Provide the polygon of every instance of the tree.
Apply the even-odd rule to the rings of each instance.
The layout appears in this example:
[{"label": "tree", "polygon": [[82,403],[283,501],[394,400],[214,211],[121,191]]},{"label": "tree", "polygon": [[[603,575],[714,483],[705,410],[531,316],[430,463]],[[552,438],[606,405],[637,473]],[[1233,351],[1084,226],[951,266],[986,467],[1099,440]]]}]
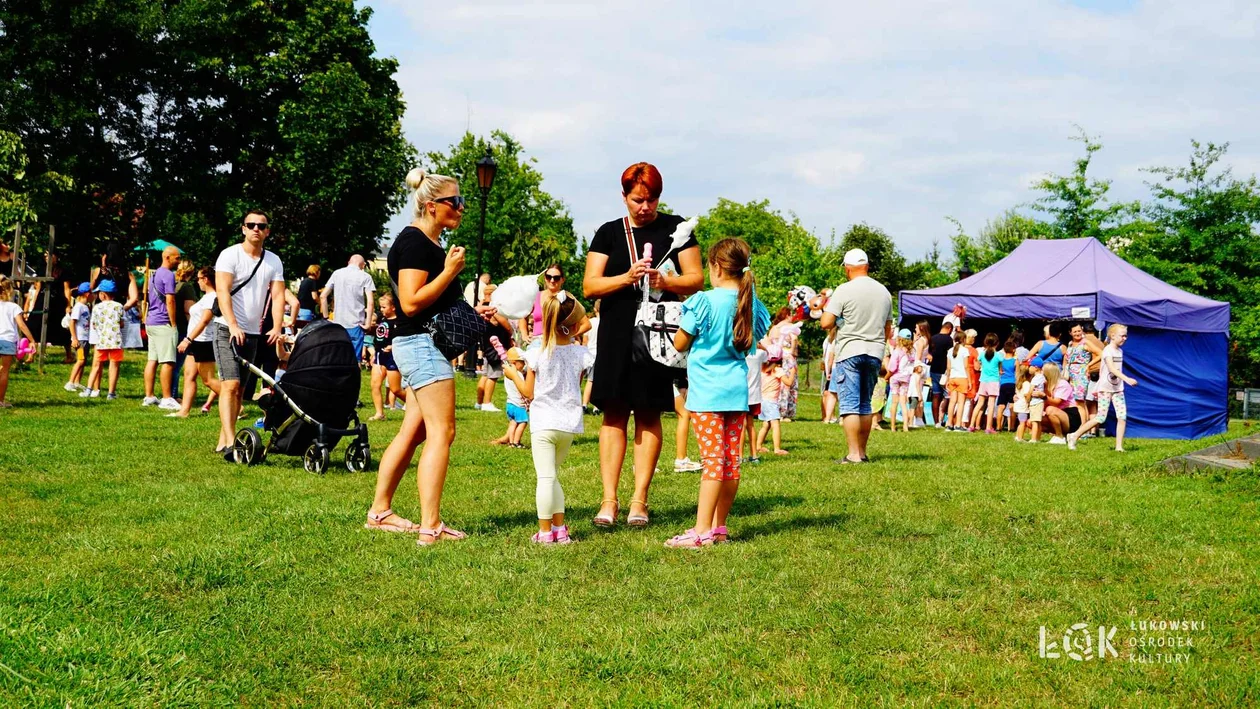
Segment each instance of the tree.
[{"label": "tree", "polygon": [[107,241],[131,245],[160,236],[180,245],[202,262],[235,237],[241,213],[249,206],[270,210],[275,226],[269,246],[291,263],[344,260],[348,253],[373,251],[386,220],[402,202],[401,178],[414,156],[398,127],[403,109],[394,60],[377,58],[366,26],[371,10],[355,8],[352,0],[265,3],[246,0],[186,0],[176,3],[89,0],[73,3],[10,2],[0,7],[0,77],[0,128],[18,133],[26,142],[33,172],[59,172],[73,178],[78,188],[51,200],[42,217],[59,225],[59,239],[69,256],[96,254]]},{"label": "tree", "polygon": [[1121,244],[1118,253],[1140,268],[1165,281],[1196,294],[1231,303],[1231,333],[1234,341],[1230,376],[1239,387],[1260,381],[1260,232],[1260,185],[1254,175],[1246,179],[1235,178],[1229,168],[1216,168],[1228,149],[1228,144],[1202,144],[1194,140],[1188,166],[1148,168],[1157,179],[1148,183],[1153,197],[1143,211],[1153,226]]},{"label": "tree", "polygon": [[949,219],[957,227],[957,233],[951,237],[957,268],[978,272],[1007,256],[1025,240],[1052,238],[1053,230],[1048,224],[1020,214],[1011,208],[995,219],[987,222],[976,237],[969,236],[957,220]]},{"label": "tree", "polygon": [[915,281],[913,273],[891,237],[881,229],[862,223],[851,225],[843,235],[838,250],[841,255],[851,249],[860,248],[867,254],[870,266],[870,275],[881,283],[896,297],[901,290],[918,287],[919,283]]},{"label": "tree", "polygon": [[1034,209],[1049,216],[1048,236],[1052,238],[1095,237],[1107,244],[1112,238],[1125,236],[1133,219],[1140,211],[1140,203],[1110,203],[1106,198],[1111,186],[1111,181],[1088,178],[1088,170],[1094,154],[1102,149],[1102,145],[1078,126],[1078,134],[1071,139],[1084,143],[1085,155],[1076,161],[1074,172],[1065,176],[1051,174],[1035,183],[1033,189],[1045,193],[1030,206]]},{"label": "tree", "polygon": [[[543,177],[536,167],[536,159],[526,157],[524,147],[505,131],[494,131],[489,139],[467,134],[447,152],[429,152],[426,157],[427,164],[436,173],[458,178],[468,205],[463,222],[450,236],[450,243],[467,247],[467,269],[470,274],[477,268],[479,256],[483,257],[481,269],[492,274],[496,281],[511,276],[541,273],[551,262],[564,265],[570,290],[577,290],[584,267],[579,258],[578,239],[570,216],[563,203],[542,189]],[[488,200],[483,253],[477,251],[481,202],[475,166],[488,147],[499,165]]]}]

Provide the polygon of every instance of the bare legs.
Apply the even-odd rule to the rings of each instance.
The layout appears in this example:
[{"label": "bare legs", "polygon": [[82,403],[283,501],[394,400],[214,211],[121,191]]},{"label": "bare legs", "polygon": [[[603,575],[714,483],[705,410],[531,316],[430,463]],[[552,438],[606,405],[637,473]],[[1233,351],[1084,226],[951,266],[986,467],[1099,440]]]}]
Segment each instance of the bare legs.
[{"label": "bare legs", "polygon": [[393,497],[418,447],[427,440],[418,462],[417,485],[421,509],[421,527],[434,530],[441,524],[440,503],[449,464],[450,447],[455,434],[455,383],[449,379],[430,384],[417,391],[410,388],[406,389],[407,403],[401,428],[382,456],[379,469],[375,495],[370,511],[378,514],[391,508]]},{"label": "bare legs", "polygon": [[[600,430],[600,464],[603,487],[603,501],[600,510],[601,515],[612,517],[615,511],[615,502],[627,445],[629,420],[631,413],[628,409],[617,408],[604,410],[604,420]],[[652,478],[661,448],[662,432],[659,412],[634,411],[635,420],[634,451],[634,496],[630,511],[646,515],[646,504]]]},{"label": "bare legs", "polygon": [[853,462],[860,462],[867,457],[866,449],[873,423],[873,415],[865,415],[849,414],[841,417],[848,449],[847,459]]}]

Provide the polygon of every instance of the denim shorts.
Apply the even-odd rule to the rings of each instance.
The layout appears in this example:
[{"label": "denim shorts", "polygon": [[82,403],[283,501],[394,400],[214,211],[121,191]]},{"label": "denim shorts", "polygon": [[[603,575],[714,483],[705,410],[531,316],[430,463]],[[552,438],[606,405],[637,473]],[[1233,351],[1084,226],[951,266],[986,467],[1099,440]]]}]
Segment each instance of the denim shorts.
[{"label": "denim shorts", "polygon": [[8,340],[0,340],[0,355],[7,356],[15,356],[17,351],[17,342]]},{"label": "denim shorts", "polygon": [[430,334],[425,333],[394,338],[392,350],[396,364],[401,375],[403,386],[418,390],[433,383],[454,378],[454,371],[452,365],[436,347]]},{"label": "denim shorts", "polygon": [[837,386],[838,404],[838,412],[839,416],[852,415],[872,415],[872,397],[879,375],[880,359],[869,355],[856,355],[837,363],[833,371]]},{"label": "denim shorts", "polygon": [[931,390],[929,395],[936,396],[946,396],[946,386],[940,381],[945,373],[932,373],[929,375]]},{"label": "denim shorts", "polygon": [[779,405],[777,401],[771,402],[763,401],[760,407],[760,411],[757,418],[761,421],[773,421],[781,419],[781,413]]}]

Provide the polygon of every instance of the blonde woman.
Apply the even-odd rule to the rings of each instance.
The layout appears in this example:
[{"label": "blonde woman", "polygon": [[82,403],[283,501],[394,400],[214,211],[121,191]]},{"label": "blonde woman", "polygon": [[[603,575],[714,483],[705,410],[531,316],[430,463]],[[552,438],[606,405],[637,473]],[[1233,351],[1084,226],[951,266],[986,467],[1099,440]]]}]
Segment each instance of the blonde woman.
[{"label": "blonde woman", "polygon": [[[406,176],[414,220],[399,233],[387,256],[389,275],[395,287],[398,309],[393,335],[393,353],[407,398],[402,426],[380,459],[375,498],[367,514],[367,529],[419,534],[418,544],[426,546],[467,537],[465,533],[446,526],[440,514],[440,503],[449,465],[450,449],[455,433],[455,388],[453,367],[435,344],[428,325],[433,317],[463,298],[458,276],[465,266],[465,248],[456,246],[444,251],[440,241],[443,231],[458,228],[466,207],[456,179],[415,168]],[[418,525],[392,512],[394,494],[420,443],[426,443],[420,457],[417,472],[421,519]],[[494,307],[477,305],[475,310],[488,319],[494,316]]]}]

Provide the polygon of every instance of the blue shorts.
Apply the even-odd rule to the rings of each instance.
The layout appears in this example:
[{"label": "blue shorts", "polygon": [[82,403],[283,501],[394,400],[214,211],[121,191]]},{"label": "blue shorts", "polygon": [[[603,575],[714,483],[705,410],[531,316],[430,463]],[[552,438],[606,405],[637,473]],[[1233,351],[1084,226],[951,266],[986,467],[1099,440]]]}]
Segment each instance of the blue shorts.
[{"label": "blue shorts", "polygon": [[515,404],[508,403],[505,408],[505,412],[508,419],[514,423],[527,423],[529,419],[528,411],[524,408]]},{"label": "blue shorts", "polygon": [[931,386],[930,394],[933,396],[947,396],[946,386],[941,383],[942,376],[945,374],[943,373],[933,373],[929,374]]},{"label": "blue shorts", "polygon": [[383,367],[388,371],[398,371],[398,369],[392,350],[389,352],[384,352],[378,351],[376,354],[376,364]]},{"label": "blue shorts", "polygon": [[301,308],[298,312],[298,320],[309,322],[317,318],[315,312],[309,309]]},{"label": "blue shorts", "polygon": [[393,354],[398,370],[401,374],[403,386],[418,390],[433,383],[454,378],[453,367],[436,346],[431,335],[424,333],[395,338],[393,342]]},{"label": "blue shorts", "polygon": [[361,327],[345,328],[351,342],[357,359],[362,357],[365,335],[365,330]]},{"label": "blue shorts", "polygon": [[867,355],[856,355],[837,363],[833,371],[837,373],[838,415],[872,415],[871,399],[878,379],[881,363],[879,358]]},{"label": "blue shorts", "polygon": [[15,356],[17,351],[17,342],[6,340],[0,340],[0,356]]},{"label": "blue shorts", "polygon": [[781,413],[779,403],[776,401],[772,402],[762,401],[760,412],[758,415],[758,420],[763,421],[775,421],[781,419]]}]

